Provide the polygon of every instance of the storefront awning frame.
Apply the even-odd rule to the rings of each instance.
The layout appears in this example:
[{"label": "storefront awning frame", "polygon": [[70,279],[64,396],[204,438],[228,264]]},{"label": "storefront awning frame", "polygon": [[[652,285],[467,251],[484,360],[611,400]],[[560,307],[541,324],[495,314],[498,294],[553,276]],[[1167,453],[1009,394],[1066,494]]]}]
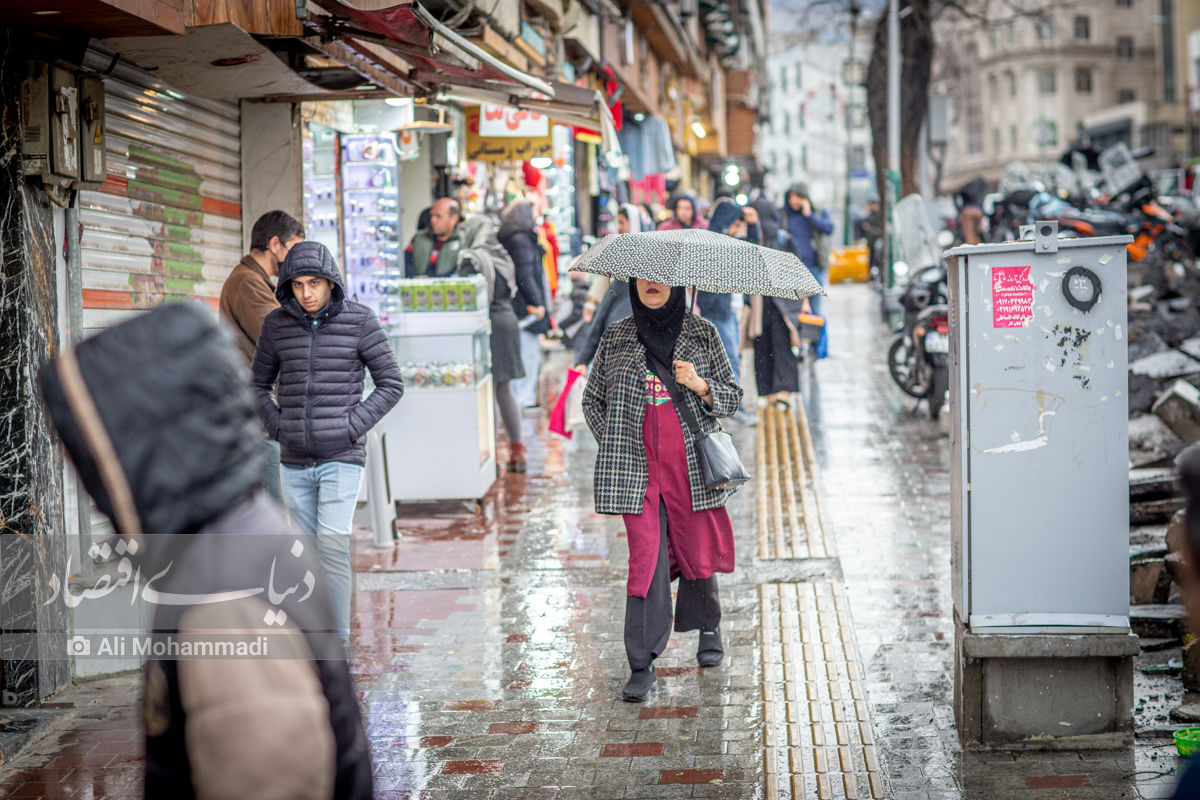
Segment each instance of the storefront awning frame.
[{"label": "storefront awning frame", "polygon": [[[324,36],[349,42],[358,39],[388,48],[407,61],[415,61],[413,69],[399,76],[427,94],[432,93],[439,84],[495,87],[508,90],[507,81],[522,89],[553,97],[554,90],[550,83],[504,62],[442,23],[416,2],[403,2],[379,11],[366,12],[336,0],[311,0],[314,4],[329,13],[330,17],[310,17],[323,31]],[[422,47],[404,38],[401,31],[389,28],[385,13],[410,8],[412,16],[429,34],[429,47]],[[443,65],[474,72],[486,71],[501,78],[494,80],[486,73],[476,76],[461,76],[450,70],[442,71],[436,68]],[[454,59],[454,63],[447,61],[447,55]]]},{"label": "storefront awning frame", "polygon": [[437,94],[434,98],[435,102],[452,102],[461,105],[474,105],[484,103],[494,103],[545,114],[558,123],[600,131],[602,143],[600,148],[604,154],[619,155],[621,151],[614,120],[610,111],[599,91],[570,86],[569,90],[591,94],[591,103],[587,105],[568,103],[558,99],[546,100],[518,96],[492,90],[469,87],[463,87]]}]

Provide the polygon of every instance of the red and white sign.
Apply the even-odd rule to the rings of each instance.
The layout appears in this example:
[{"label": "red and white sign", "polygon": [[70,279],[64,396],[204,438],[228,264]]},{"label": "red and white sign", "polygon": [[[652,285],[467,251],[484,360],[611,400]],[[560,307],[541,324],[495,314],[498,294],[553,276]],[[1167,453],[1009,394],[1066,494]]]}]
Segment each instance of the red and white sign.
[{"label": "red and white sign", "polygon": [[1029,278],[1031,267],[993,267],[991,276],[992,294],[993,328],[1018,328],[1026,326],[1033,318],[1034,285]]},{"label": "red and white sign", "polygon": [[485,137],[515,137],[530,138],[549,136],[549,118],[545,115],[502,105],[484,103],[481,107],[479,134]]}]

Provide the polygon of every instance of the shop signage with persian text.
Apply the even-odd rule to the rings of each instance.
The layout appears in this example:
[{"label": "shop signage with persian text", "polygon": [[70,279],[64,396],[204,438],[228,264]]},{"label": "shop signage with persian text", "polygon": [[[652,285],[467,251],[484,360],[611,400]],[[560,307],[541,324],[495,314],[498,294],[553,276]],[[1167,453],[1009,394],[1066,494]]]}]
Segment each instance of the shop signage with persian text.
[{"label": "shop signage with persian text", "polygon": [[541,136],[493,136],[481,135],[481,109],[477,107],[466,110],[466,137],[464,158],[468,161],[488,162],[523,161],[540,157],[549,158],[553,156],[553,145],[546,119],[546,134]]}]

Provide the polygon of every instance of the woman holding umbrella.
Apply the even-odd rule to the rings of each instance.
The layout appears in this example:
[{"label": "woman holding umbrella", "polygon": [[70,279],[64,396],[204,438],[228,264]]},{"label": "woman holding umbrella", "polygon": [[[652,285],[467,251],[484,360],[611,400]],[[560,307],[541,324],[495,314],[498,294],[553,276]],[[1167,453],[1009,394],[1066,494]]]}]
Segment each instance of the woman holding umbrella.
[{"label": "woman holding umbrella", "polygon": [[[717,419],[735,413],[743,393],[733,374],[714,325],[688,312],[685,302],[686,289],[637,278],[628,283],[633,316],[611,324],[600,342],[584,394],[582,409],[599,445],[595,474],[596,511],[624,516],[630,551],[624,641],[632,673],[621,694],[626,701],[643,702],[656,682],[653,660],[665,650],[673,622],[676,632],[700,630],[696,661],[703,667],[717,666],[724,656],[719,629],[721,611],[715,574],[734,570],[733,526],[724,507],[731,490],[706,488],[699,471],[693,435],[682,421],[671,395],[686,403],[703,434],[719,430]],[[678,598],[672,615],[670,583],[679,578]]]}]

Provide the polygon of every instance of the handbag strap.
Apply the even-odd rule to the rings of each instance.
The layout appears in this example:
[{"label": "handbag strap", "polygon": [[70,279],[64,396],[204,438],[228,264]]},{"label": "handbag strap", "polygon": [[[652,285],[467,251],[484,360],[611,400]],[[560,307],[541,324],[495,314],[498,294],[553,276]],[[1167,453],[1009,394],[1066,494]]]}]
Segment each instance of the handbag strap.
[{"label": "handbag strap", "polygon": [[668,368],[666,364],[647,348],[645,348],[648,363],[653,371],[664,385],[671,397],[676,409],[685,424],[690,430],[694,438],[699,438],[700,434],[699,424],[690,406],[682,395],[678,384],[674,378],[673,372]]}]

